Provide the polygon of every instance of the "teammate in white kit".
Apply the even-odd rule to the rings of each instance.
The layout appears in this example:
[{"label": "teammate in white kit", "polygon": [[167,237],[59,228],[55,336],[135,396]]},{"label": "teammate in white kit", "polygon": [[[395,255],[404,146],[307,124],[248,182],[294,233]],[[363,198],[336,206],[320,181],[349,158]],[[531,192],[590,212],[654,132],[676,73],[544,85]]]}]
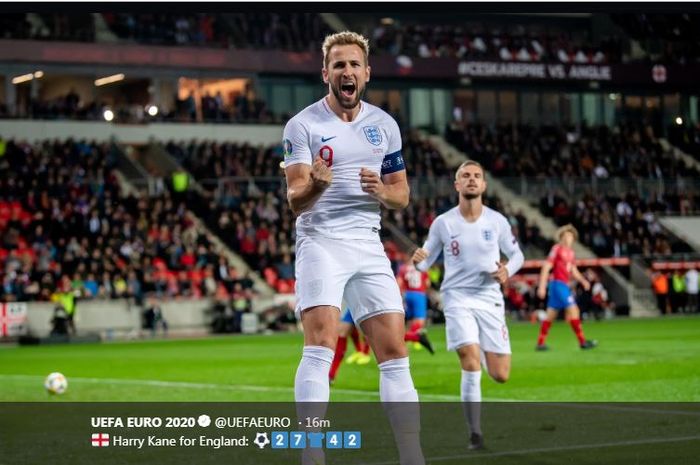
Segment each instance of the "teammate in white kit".
[{"label": "teammate in white kit", "polygon": [[322,76],[329,89],[328,95],[303,110],[289,121],[284,130],[284,159],[290,207],[296,215],[296,312],[304,327],[304,349],[295,380],[295,398],[298,403],[329,401],[328,377],[337,338],[336,328],[343,296],[351,310],[354,321],[359,324],[376,356],[380,371],[380,397],[383,402],[409,402],[415,405],[415,414],[400,416],[408,410],[387,408],[399,449],[401,464],[424,464],[419,441],[418,397],[410,373],[407,352],[404,342],[404,312],[401,294],[379,237],[380,221],[380,204],[389,209],[405,209],[409,200],[409,189],[401,151],[402,143],[398,125],[386,112],[361,100],[370,77],[367,39],[356,33],[342,32],[325,37]]},{"label": "teammate in white kit", "polygon": [[[441,286],[446,324],[447,348],[457,352],[462,367],[461,398],[464,403],[466,417],[471,431],[469,449],[483,449],[483,437],[480,424],[481,380],[481,357],[483,353],[489,375],[497,382],[504,383],[510,378],[511,350],[505,318],[504,301],[501,286],[521,268],[524,258],[507,220],[501,213],[482,205],[482,195],[486,189],[483,169],[478,162],[468,161],[459,166],[456,174],[455,187],[460,196],[458,206],[437,217],[430,227],[428,238],[423,246],[415,251],[412,258],[418,269],[425,270],[443,253],[444,257],[445,276]],[[501,251],[509,258],[506,265],[501,262]]]}]

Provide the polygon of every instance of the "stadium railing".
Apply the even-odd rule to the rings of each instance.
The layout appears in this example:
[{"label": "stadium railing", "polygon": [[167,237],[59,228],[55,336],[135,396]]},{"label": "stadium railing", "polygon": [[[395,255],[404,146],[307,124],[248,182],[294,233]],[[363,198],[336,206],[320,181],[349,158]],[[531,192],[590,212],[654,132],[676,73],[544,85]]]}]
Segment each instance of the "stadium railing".
[{"label": "stadium railing", "polygon": [[[565,178],[499,177],[498,179],[515,193],[534,203],[539,203],[541,198],[553,192],[559,192],[567,195],[572,199],[577,200],[584,195],[625,195],[631,192],[635,193],[641,197],[645,197],[657,193],[700,193],[700,181],[696,178],[687,178],[681,177],[669,179],[611,178],[606,179],[590,178]],[[447,176],[434,177],[409,178],[412,198],[422,198],[453,195],[454,191],[453,180]],[[220,195],[225,192],[225,188],[228,183],[251,183],[251,177],[224,177],[197,180],[200,184],[214,190]],[[283,186],[285,181],[282,172],[279,177],[256,177],[253,182],[259,184],[269,185],[278,183]]]},{"label": "stadium railing", "polygon": [[649,271],[669,271],[680,270],[685,271],[692,268],[696,269],[700,269],[700,254],[696,253],[680,253],[682,254],[660,255],[656,255],[652,257],[641,255],[635,255],[630,258],[631,281],[636,287],[640,288],[649,287],[651,284],[649,275]]},{"label": "stadium railing", "polygon": [[543,178],[521,177],[499,177],[500,181],[517,194],[533,202],[539,202],[542,197],[554,192],[559,192],[567,195],[573,200],[577,200],[584,195],[624,195],[632,192],[642,197],[671,192],[682,193],[700,192],[700,182],[697,178],[681,177],[667,179],[623,178],[617,177],[604,179],[600,178]]}]

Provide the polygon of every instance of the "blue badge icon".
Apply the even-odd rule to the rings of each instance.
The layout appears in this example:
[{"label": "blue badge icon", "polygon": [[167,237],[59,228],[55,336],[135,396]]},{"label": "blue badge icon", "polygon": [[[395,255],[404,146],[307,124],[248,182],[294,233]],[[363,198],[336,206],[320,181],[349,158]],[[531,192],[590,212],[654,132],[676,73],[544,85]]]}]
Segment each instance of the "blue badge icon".
[{"label": "blue badge icon", "polygon": [[306,447],[306,432],[291,432],[289,436],[289,448],[298,449],[302,449]]},{"label": "blue badge icon", "polygon": [[368,141],[375,146],[379,146],[382,142],[383,138],[382,139],[382,134],[378,126],[367,126],[362,128]]},{"label": "blue badge icon", "polygon": [[308,435],[308,439],[309,447],[312,448],[323,448],[323,440],[325,435],[321,432],[309,432]]},{"label": "blue badge icon", "polygon": [[342,432],[326,432],[326,449],[338,449],[343,447],[343,437]]},{"label": "blue badge icon", "polygon": [[288,432],[284,431],[285,432],[272,432],[271,441],[271,447],[274,449],[285,449],[289,447],[289,436]]},{"label": "blue badge icon", "polygon": [[343,437],[343,447],[346,449],[357,449],[361,448],[361,433],[358,431],[345,431]]}]

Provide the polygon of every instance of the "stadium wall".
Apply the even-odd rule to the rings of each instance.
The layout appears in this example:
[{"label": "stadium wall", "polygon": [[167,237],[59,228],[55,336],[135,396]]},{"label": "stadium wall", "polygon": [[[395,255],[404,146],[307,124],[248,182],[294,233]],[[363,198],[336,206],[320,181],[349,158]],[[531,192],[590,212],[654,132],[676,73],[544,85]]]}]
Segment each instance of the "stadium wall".
[{"label": "stadium wall", "polygon": [[[121,339],[134,336],[146,330],[142,330],[142,313],[144,307],[135,305],[127,299],[117,299],[115,300],[82,300],[77,301],[75,324],[78,335],[97,332],[104,339]],[[214,299],[184,299],[182,300],[163,300],[159,302],[164,318],[167,322],[169,333],[175,335],[202,335],[210,332],[211,317],[207,312],[216,303]],[[259,323],[274,316],[283,308],[294,308],[294,294],[276,294],[270,297],[260,296],[252,300],[252,312],[243,316],[247,323],[244,332],[256,332],[264,328]],[[50,335],[55,304],[51,302],[28,302],[25,324],[26,331],[19,334],[27,334],[38,337],[45,337]],[[271,313],[271,309],[277,309]]]},{"label": "stadium wall", "polygon": [[[131,304],[126,298],[117,300],[101,300],[79,301],[77,305],[75,324],[78,334],[93,333],[99,333],[104,338],[118,338],[137,333],[141,331],[142,321],[141,313],[142,307]],[[200,333],[207,332],[209,319],[205,311],[212,306],[213,302],[209,300],[197,299],[190,300],[168,301],[160,303],[163,315],[168,324],[170,330],[182,333]],[[55,304],[50,302],[28,302],[27,323],[28,330],[31,335],[41,337],[48,336],[51,330],[51,325]]]},{"label": "stadium wall", "polygon": [[[81,66],[92,75],[97,68],[106,75],[143,69],[181,72],[186,69],[191,72],[282,75],[287,76],[317,76],[322,62],[321,51],[291,52],[279,50],[225,49],[190,47],[149,46],[132,44],[82,43],[74,42],[0,39],[0,61],[15,74],[33,72],[39,67],[45,71],[51,66]],[[371,57],[372,73],[374,78],[448,80],[466,78],[476,82],[538,82],[550,84],[563,84],[588,90],[591,82],[602,82],[616,86],[633,86],[641,89],[686,90],[694,91],[700,78],[700,64],[686,64],[629,63],[607,65],[501,62],[465,60],[449,57],[414,58],[401,60],[390,54],[382,54]],[[149,76],[143,71],[143,77]]]},{"label": "stadium wall", "polygon": [[255,145],[269,145],[281,142],[283,128],[278,125],[191,124],[169,124],[159,123],[139,125],[120,125],[104,122],[66,121],[36,121],[0,120],[0,137],[32,141],[48,139],[62,139],[73,138],[103,141],[115,137],[119,142],[140,144],[148,142],[152,139],[163,140],[188,141],[192,139],[215,141],[236,141],[245,142]]}]

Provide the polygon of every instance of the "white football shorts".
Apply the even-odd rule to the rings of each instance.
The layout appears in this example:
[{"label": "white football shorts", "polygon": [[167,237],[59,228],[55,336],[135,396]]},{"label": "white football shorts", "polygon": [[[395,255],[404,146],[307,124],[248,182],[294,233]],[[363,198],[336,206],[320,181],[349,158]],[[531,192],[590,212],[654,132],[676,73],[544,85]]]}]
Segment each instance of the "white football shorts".
[{"label": "white football shorts", "polygon": [[447,350],[454,351],[460,347],[477,343],[483,352],[490,352],[498,354],[511,354],[511,349],[508,330],[505,318],[504,306],[502,302],[498,305],[488,302],[489,310],[485,302],[476,308],[467,304],[462,305],[458,302],[473,299],[458,299],[459,290],[451,289],[448,296],[443,293],[445,306],[444,312],[446,320],[446,332]]},{"label": "white football shorts", "polygon": [[400,291],[382,244],[378,239],[357,240],[335,239],[322,236],[303,236],[297,238],[296,249],[296,302],[295,315],[300,320],[302,310],[321,305],[327,305],[342,309],[343,296],[351,312],[355,323],[379,314],[392,312],[403,313],[403,302]]}]

